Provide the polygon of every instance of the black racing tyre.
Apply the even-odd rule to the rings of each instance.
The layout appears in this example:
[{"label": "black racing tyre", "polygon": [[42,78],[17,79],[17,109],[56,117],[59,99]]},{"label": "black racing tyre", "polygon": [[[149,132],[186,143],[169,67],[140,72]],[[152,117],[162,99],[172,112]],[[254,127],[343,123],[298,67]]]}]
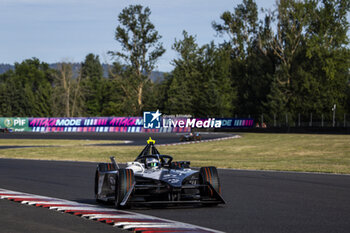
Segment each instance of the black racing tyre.
[{"label": "black racing tyre", "polygon": [[103,172],[116,170],[113,164],[111,163],[99,163],[98,166],[98,171],[99,171]]},{"label": "black racing tyre", "polygon": [[98,200],[97,193],[98,195],[98,190],[99,186],[98,188],[99,178],[100,174],[98,169],[97,167],[95,174],[94,190],[96,201],[97,202],[99,203],[102,202],[99,198]]},{"label": "black racing tyre", "polygon": [[[219,178],[218,173],[216,167],[211,166],[209,167],[201,167],[200,170],[200,183],[203,184],[210,183],[217,193],[221,194],[221,187]],[[201,190],[201,194],[205,196],[213,197],[214,195],[213,190],[208,186]]]},{"label": "black racing tyre", "polygon": [[135,179],[134,174],[132,169],[118,169],[118,173],[116,174],[115,199],[115,205],[117,208],[121,208],[124,207],[120,205],[124,198],[128,192],[132,187],[133,182],[134,184]]}]

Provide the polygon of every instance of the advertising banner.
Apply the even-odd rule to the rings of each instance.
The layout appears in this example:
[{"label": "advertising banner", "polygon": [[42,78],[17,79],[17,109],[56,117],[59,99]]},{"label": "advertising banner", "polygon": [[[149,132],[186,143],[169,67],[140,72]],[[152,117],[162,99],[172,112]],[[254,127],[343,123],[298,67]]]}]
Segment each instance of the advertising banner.
[{"label": "advertising banner", "polygon": [[131,132],[177,132],[191,132],[191,128],[231,128],[254,127],[254,120],[250,118],[195,118],[173,117],[160,117],[161,113],[157,112],[150,112],[148,115],[144,113],[144,117],[92,117],[50,118],[22,118],[18,117],[0,118],[0,128],[6,128],[14,132],[32,131],[33,132]]},{"label": "advertising banner", "polygon": [[[254,126],[254,120],[251,118],[182,118],[173,117],[175,118],[160,118],[158,122],[154,123],[155,122],[147,122],[144,127],[156,128],[165,127],[177,127],[184,128],[188,127],[193,128],[241,128],[245,127],[245,128]],[[153,127],[157,125],[159,127]]]},{"label": "advertising banner", "polygon": [[148,129],[143,127],[144,123],[142,117],[89,117],[91,118],[83,117],[77,117],[73,118],[28,118],[28,124],[32,132],[131,132],[129,133],[146,132],[190,132],[191,128],[166,127],[162,127],[155,129]]},{"label": "advertising banner", "polygon": [[188,129],[194,128],[198,129],[205,128],[203,129],[216,128],[216,129],[223,128],[240,128],[245,127],[245,128],[254,126],[254,120],[250,118],[205,118],[194,118],[190,116],[186,115],[181,115],[183,116],[178,115],[174,116],[175,115],[164,115],[158,110],[156,111],[149,111],[143,112],[143,127],[146,129],[153,129],[168,128],[170,127],[183,129],[184,128],[190,128]]},{"label": "advertising banner", "polygon": [[[96,117],[94,118],[28,118],[29,124],[28,122],[29,127],[133,127],[144,127],[143,117]],[[255,121],[251,118],[209,118],[205,119],[199,118],[163,118],[158,127],[187,127],[198,128],[202,127],[209,128],[224,128],[247,127],[253,127]]]},{"label": "advertising banner", "polygon": [[28,118],[24,118],[16,117],[18,118],[13,117],[9,117],[7,118],[1,117],[0,120],[0,128],[6,128],[10,130],[11,131],[16,132],[31,131],[31,128],[28,127]]},{"label": "advertising banner", "polygon": [[254,125],[254,119],[252,118],[218,118],[217,120],[221,121],[221,128],[238,128],[249,127],[253,127]]},{"label": "advertising banner", "polygon": [[95,117],[91,118],[79,117],[73,118],[29,118],[29,126],[32,127],[102,127],[106,126],[115,127],[123,127],[136,126],[143,127],[143,119],[140,117]]}]

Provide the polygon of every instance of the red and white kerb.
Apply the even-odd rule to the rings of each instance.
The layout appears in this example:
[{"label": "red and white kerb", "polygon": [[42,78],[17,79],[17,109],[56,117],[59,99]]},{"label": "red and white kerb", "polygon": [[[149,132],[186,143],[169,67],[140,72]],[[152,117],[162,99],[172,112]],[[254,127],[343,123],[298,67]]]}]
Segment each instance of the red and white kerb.
[{"label": "red and white kerb", "polygon": [[0,199],[5,199],[33,206],[46,208],[78,216],[112,225],[116,227],[135,232],[151,233],[152,232],[190,232],[207,233],[211,232],[216,233],[220,231],[218,231],[190,224],[169,220],[147,215],[109,208],[105,208],[95,205],[85,204],[67,200],[43,196],[19,192],[4,189],[0,189]]}]

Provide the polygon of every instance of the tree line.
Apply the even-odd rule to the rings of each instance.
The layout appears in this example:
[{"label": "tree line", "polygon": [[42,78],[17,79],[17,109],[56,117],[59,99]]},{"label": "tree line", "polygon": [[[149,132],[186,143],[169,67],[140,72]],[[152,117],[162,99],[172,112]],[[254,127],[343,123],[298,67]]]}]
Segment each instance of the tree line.
[{"label": "tree line", "polygon": [[54,69],[35,58],[16,63],[14,70],[10,70],[0,76],[0,116],[7,116],[63,117],[82,116],[140,116],[144,110],[159,110],[166,114],[188,114],[198,117],[231,117],[237,114],[241,116],[264,114],[269,116],[286,114],[308,116],[311,112],[316,116],[325,113],[331,114],[331,107],[337,104],[337,114],[350,113],[350,73],[349,24],[347,16],[350,10],[350,2],[346,0],[277,0],[276,9],[263,10],[264,17],[260,19],[258,7],[254,0],[244,0],[230,11],[222,13],[218,22],[213,22],[211,26],[224,42],[217,44],[212,41],[200,46],[194,36],[184,30],[180,39],[175,39],[172,49],[176,51],[177,57],[172,60],[173,70],[165,75],[164,81],[158,82],[150,81],[150,73],[155,69],[158,59],[164,54],[165,50],[161,42],[161,37],[150,19],[151,9],[138,5],[131,5],[122,10],[118,17],[119,24],[115,32],[115,39],[121,46],[121,50],[108,52],[116,61],[109,66],[108,78],[103,76],[103,69],[98,56],[93,54],[88,54],[82,63],[77,77],[74,77],[71,64],[62,62]]}]

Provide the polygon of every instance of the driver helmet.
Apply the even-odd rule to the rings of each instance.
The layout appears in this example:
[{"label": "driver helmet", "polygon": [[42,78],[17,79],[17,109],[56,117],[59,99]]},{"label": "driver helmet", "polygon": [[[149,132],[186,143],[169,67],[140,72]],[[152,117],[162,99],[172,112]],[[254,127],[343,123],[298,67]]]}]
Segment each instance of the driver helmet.
[{"label": "driver helmet", "polygon": [[155,169],[159,168],[160,165],[159,160],[158,160],[155,158],[146,158],[146,167],[149,168]]}]

